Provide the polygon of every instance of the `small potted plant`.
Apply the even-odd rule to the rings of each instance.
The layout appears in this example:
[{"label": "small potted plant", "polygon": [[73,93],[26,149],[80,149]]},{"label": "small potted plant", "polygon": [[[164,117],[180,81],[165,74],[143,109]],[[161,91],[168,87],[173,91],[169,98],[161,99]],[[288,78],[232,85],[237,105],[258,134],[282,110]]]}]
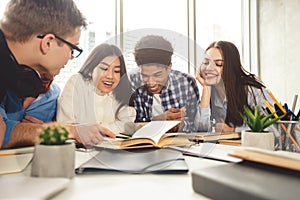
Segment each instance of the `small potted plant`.
[{"label": "small potted plant", "polygon": [[247,106],[245,104],[244,109],[244,111],[245,115],[244,115],[240,113],[241,116],[243,120],[251,130],[248,130],[242,131],[242,146],[248,146],[266,149],[270,150],[274,150],[274,143],[275,139],[274,137],[274,133],[270,131],[266,131],[266,128],[275,123],[279,120],[285,116],[283,115],[279,117],[275,118],[274,117],[274,113],[266,115],[263,113],[259,113],[257,105],[252,113],[251,109]]},{"label": "small potted plant", "polygon": [[65,177],[70,178],[74,177],[75,155],[75,147],[74,143],[69,143],[67,142],[69,131],[66,127],[56,122],[53,122],[42,125],[42,127],[39,131],[39,144],[36,144],[33,158],[31,176],[46,177]]}]

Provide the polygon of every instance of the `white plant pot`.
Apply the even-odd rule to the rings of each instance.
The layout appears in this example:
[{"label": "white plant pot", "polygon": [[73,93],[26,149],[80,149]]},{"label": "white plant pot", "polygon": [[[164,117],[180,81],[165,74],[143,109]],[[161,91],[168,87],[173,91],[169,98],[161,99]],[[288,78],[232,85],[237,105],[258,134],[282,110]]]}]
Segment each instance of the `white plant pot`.
[{"label": "white plant pot", "polygon": [[58,177],[73,178],[75,174],[75,147],[74,143],[71,143],[63,145],[48,145],[36,144],[32,164],[31,176],[42,177]]},{"label": "white plant pot", "polygon": [[258,132],[242,131],[241,141],[241,145],[244,146],[249,147],[253,147],[265,149],[270,150],[274,150],[274,141],[275,141],[273,132]]}]

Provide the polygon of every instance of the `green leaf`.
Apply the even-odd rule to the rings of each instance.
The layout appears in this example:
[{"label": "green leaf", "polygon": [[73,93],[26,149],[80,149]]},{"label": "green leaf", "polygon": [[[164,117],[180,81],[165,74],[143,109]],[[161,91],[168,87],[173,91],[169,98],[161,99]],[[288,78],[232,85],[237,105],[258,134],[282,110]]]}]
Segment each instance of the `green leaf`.
[{"label": "green leaf", "polygon": [[264,129],[275,123],[284,117],[286,115],[282,115],[282,116],[277,117],[279,118],[274,118],[269,120],[265,122],[264,127]]},{"label": "green leaf", "polygon": [[254,124],[255,118],[255,117],[251,110],[245,105],[244,108],[245,113],[252,124],[253,122]]},{"label": "green leaf", "polygon": [[268,115],[263,117],[262,120],[263,125],[269,118],[273,117],[274,114],[272,113]]},{"label": "green leaf", "polygon": [[249,107],[245,105],[244,108],[245,115],[242,115],[240,112],[240,115],[243,120],[249,127],[253,132],[263,132],[265,128],[266,128],[284,117],[284,115],[281,116],[277,118],[272,118],[274,115],[274,113],[266,115],[263,114],[265,113],[260,113],[258,109],[258,106],[256,106],[253,112],[251,111]]},{"label": "green leaf", "polygon": [[260,119],[260,117],[257,113],[259,112],[256,112],[256,116],[257,116],[255,120],[253,131],[257,132],[261,132],[262,131],[262,127],[263,127],[262,123]]},{"label": "green leaf", "polygon": [[254,116],[256,119],[260,117],[258,111],[258,107],[256,106],[254,110]]}]

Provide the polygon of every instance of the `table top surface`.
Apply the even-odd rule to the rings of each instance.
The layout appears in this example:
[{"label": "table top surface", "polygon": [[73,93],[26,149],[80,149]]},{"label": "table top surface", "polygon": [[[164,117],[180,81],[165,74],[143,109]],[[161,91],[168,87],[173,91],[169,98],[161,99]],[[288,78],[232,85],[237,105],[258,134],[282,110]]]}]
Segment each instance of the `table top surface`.
[{"label": "table top surface", "polygon": [[[67,188],[55,195],[50,199],[87,199],[91,198],[108,199],[112,200],[117,199],[170,199],[174,200],[179,199],[208,199],[206,197],[194,192],[192,186],[191,172],[195,170],[214,166],[227,164],[228,163],[199,157],[185,156],[186,162],[189,168],[189,172],[185,174],[132,174],[116,172],[102,172],[90,174],[82,174],[76,175],[70,182]],[[92,157],[98,152],[93,151],[87,152],[80,152],[76,151],[76,162],[75,166],[78,166]],[[31,168],[30,164],[20,175],[30,176]]]}]

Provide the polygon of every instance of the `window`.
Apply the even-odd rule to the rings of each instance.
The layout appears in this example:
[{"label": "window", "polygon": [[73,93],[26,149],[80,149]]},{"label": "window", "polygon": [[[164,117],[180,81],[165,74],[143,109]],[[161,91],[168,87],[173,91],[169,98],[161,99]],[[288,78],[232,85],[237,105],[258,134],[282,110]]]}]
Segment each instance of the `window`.
[{"label": "window", "polygon": [[[79,44],[84,50],[81,56],[75,59],[69,61],[66,67],[61,70],[59,74],[55,77],[55,81],[62,89],[69,77],[79,71],[85,60],[89,54],[93,49],[97,45],[111,39],[115,34],[115,1],[100,0],[89,2],[82,0],[73,0],[76,4],[88,21],[88,25],[87,29],[82,31],[80,40]],[[115,41],[110,41],[113,43]]]},{"label": "window", "polygon": [[188,62],[187,52],[188,46],[188,37],[187,39],[188,32],[187,5],[187,0],[162,0],[143,1],[139,0],[123,0],[123,27],[121,27],[123,30],[123,49],[128,69],[135,68],[136,66],[133,55],[133,50],[136,43],[141,37],[152,34],[155,35],[161,35],[171,42],[174,49],[174,53],[172,59],[172,64],[173,68],[184,72],[188,72],[187,62]]},{"label": "window", "polygon": [[[242,14],[241,6],[242,1],[232,0],[197,0],[196,3],[196,37],[197,45],[204,51],[208,46],[208,45],[214,41],[223,40],[229,41],[235,44],[238,48],[241,54],[242,46]],[[203,58],[196,56],[197,66],[199,66]]]},{"label": "window", "polygon": [[[143,36],[150,34],[158,34],[163,36],[172,43],[174,50],[172,62],[173,69],[179,70],[194,75],[196,68],[201,64],[204,49],[212,42],[216,40],[227,40],[233,42],[238,48],[242,57],[242,63],[246,62],[245,67],[255,73],[255,69],[253,70],[250,65],[250,57],[255,56],[255,49],[250,50],[253,46],[250,40],[256,37],[255,35],[250,37],[251,29],[249,21],[251,16],[255,16],[256,8],[246,0],[175,0],[117,0],[113,1],[101,0],[91,2],[83,0],[74,0],[78,7],[86,17],[89,23],[87,30],[82,31],[80,42],[80,46],[84,49],[83,54],[77,59],[71,60],[55,79],[58,84],[62,88],[68,78],[73,74],[78,72],[84,61],[92,49],[97,45],[104,42],[112,43],[118,45],[123,51],[128,69],[136,68],[133,55],[133,50],[136,42]],[[0,0],[0,16],[1,17],[8,0]]]},{"label": "window", "polygon": [[1,19],[5,10],[6,4],[10,1],[8,0],[1,0],[0,3],[0,19]]}]

